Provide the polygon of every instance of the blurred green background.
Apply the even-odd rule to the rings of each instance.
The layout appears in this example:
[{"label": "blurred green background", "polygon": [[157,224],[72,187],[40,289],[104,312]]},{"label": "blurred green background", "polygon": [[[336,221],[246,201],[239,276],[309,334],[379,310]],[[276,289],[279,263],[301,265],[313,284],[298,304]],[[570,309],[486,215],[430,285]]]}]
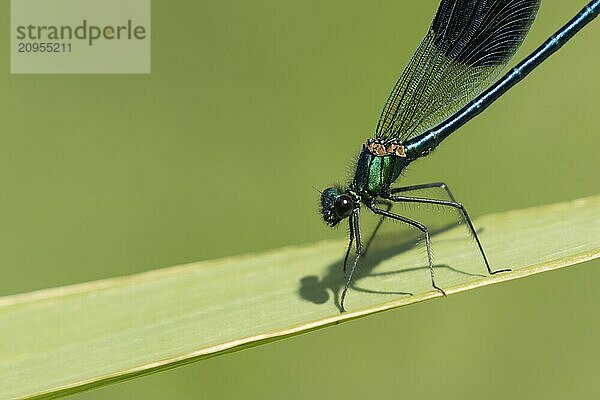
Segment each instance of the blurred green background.
[{"label": "blurred green background", "polygon": [[[0,221],[0,296],[9,294],[132,273],[200,260],[345,236],[345,229],[329,230],[317,216],[317,189],[344,179],[362,142],[370,136],[389,90],[430,23],[439,1],[241,1],[153,2],[151,75],[9,75],[8,27],[2,30],[0,74],[2,129],[0,137]],[[600,281],[600,263],[595,262],[381,314],[327,329],[73,396],[82,400],[114,398],[354,398],[391,397],[414,398],[583,398],[599,393],[600,354],[597,286]],[[473,215],[556,202],[598,193],[599,104],[600,28],[597,21],[491,108],[411,169],[404,183],[446,181]],[[515,60],[522,58],[577,12],[587,1],[544,0],[535,25]],[[8,2],[4,2],[4,24],[8,24]]]}]

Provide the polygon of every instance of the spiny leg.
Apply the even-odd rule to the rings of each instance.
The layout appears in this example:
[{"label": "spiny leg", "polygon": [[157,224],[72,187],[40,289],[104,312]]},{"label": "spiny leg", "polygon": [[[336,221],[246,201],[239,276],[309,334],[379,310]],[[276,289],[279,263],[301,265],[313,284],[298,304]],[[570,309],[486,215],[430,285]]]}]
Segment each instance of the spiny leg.
[{"label": "spiny leg", "polygon": [[[456,201],[448,186],[442,182],[414,185],[392,189],[390,193],[398,193],[402,192],[433,188],[440,188],[444,190],[452,201],[456,202]],[[371,245],[383,222],[385,217],[382,216],[378,222],[369,239],[367,242],[363,255],[366,256]],[[388,212],[392,209],[393,203],[379,199],[378,199],[376,204],[382,204],[386,206],[386,210],[384,210]]]},{"label": "spiny leg", "polygon": [[347,267],[347,263],[349,255],[350,254],[354,238],[354,233],[353,222],[354,216],[352,213],[349,218],[349,226],[350,234],[348,247],[344,257],[343,270],[344,274],[346,273]]},{"label": "spiny leg", "polygon": [[[394,194],[413,191],[432,188],[443,189],[451,200],[453,202],[459,204],[447,184],[443,182],[436,182],[424,184],[414,185],[391,189],[389,193]],[[468,222],[463,213],[461,213],[462,221],[469,225],[469,220]],[[476,237],[475,233],[472,234]]]},{"label": "spiny leg", "polygon": [[[363,255],[366,256],[371,245],[377,233],[385,218],[383,215],[378,222],[371,235],[366,245],[364,250]],[[388,213],[391,209],[393,205],[393,203],[389,201],[385,200],[376,200],[378,204],[382,204],[386,206],[386,210]]]},{"label": "spiny leg", "polygon": [[431,280],[432,286],[439,291],[445,296],[446,295],[445,291],[441,288],[436,285],[435,280],[435,274],[433,266],[433,260],[432,253],[430,236],[429,231],[427,227],[420,223],[405,217],[398,215],[392,213],[378,208],[372,203],[366,205],[371,211],[378,215],[396,220],[405,223],[414,227],[420,230],[425,235],[428,264]]},{"label": "spiny leg", "polygon": [[354,261],[353,265],[348,276],[347,277],[344,289],[341,297],[340,304],[341,312],[345,312],[344,302],[350,285],[352,281],[352,278],[358,263],[358,261],[361,255],[362,248],[362,244],[360,235],[359,218],[359,209],[356,209],[353,213],[350,218],[351,229],[352,229],[356,238],[356,257]]},{"label": "spiny leg", "polygon": [[393,194],[410,191],[414,191],[424,189],[436,188],[440,188],[444,190],[448,195],[453,202],[457,202],[455,198],[446,184],[442,182],[436,182],[434,183],[430,183],[424,184],[414,185],[391,189],[390,193]]},{"label": "spiny leg", "polygon": [[[393,196],[391,195],[387,197],[390,201],[399,202],[406,202],[426,204],[430,204],[453,207],[459,210],[463,218],[466,222],[471,233],[474,237],[487,269],[490,275],[498,273],[510,271],[510,269],[505,269],[494,271],[491,269],[482,245],[470,218],[464,206],[454,200],[451,201],[413,197],[409,196]],[[406,191],[406,188],[390,189],[390,194]],[[445,184],[444,186],[453,200],[453,197]],[[418,185],[422,187],[426,185]]]}]

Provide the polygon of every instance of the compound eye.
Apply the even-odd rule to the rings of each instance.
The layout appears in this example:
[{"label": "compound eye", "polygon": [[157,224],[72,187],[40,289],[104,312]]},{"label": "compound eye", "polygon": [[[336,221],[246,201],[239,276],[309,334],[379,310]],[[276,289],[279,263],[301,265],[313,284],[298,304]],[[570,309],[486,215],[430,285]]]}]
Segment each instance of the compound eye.
[{"label": "compound eye", "polygon": [[351,198],[347,195],[341,195],[335,200],[334,207],[336,213],[339,218],[346,218],[350,216],[354,208],[354,203]]}]

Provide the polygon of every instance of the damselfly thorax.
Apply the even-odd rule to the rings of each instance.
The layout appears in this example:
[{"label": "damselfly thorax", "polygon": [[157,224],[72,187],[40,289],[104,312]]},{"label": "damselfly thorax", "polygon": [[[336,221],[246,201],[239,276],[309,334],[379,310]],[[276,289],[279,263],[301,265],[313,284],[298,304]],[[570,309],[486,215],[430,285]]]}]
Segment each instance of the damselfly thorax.
[{"label": "damselfly thorax", "polygon": [[375,196],[379,196],[388,191],[391,184],[395,182],[400,175],[402,170],[409,164],[410,160],[406,155],[404,147],[399,141],[395,140],[387,143],[377,138],[373,138],[368,140],[364,145],[358,159],[355,173],[351,188],[358,193],[363,200]]}]

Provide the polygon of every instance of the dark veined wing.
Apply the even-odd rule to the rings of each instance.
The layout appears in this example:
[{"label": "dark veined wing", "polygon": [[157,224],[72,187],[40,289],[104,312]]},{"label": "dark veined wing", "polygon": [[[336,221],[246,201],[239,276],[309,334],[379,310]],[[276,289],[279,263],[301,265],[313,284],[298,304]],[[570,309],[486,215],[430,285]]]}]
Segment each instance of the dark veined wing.
[{"label": "dark veined wing", "polygon": [[376,128],[376,137],[385,140],[397,138],[402,141],[430,129],[447,118],[490,85],[512,57],[524,39],[537,13],[541,0],[442,0],[428,32],[389,95]]}]

